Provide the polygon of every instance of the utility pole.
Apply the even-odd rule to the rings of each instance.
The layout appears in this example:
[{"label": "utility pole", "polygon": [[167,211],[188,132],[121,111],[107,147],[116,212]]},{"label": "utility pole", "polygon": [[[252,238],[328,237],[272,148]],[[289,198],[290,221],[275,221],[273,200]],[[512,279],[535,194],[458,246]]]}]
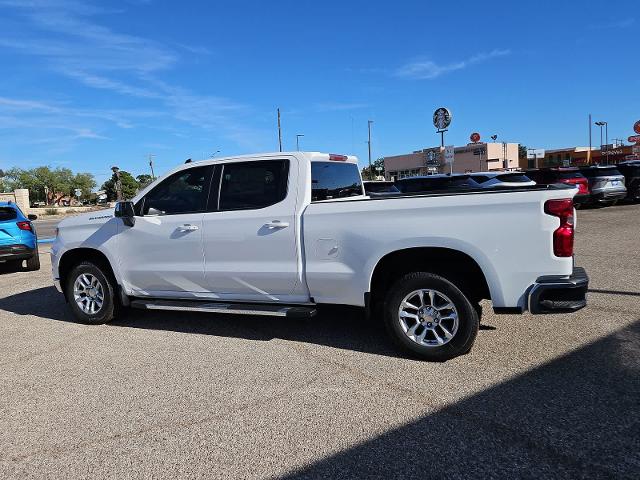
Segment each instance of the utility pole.
[{"label": "utility pole", "polygon": [[281,109],[277,108],[277,117],[278,135],[279,147],[279,151],[282,152],[282,144],[281,125],[281,119],[280,110]]},{"label": "utility pole", "polygon": [[[603,158],[604,154],[603,133],[603,126],[607,125],[607,122],[602,121],[598,121],[594,124],[600,127],[600,162],[602,163]],[[607,128],[607,137],[608,135],[608,126]]]},{"label": "utility pole", "polygon": [[304,134],[297,134],[296,137],[296,150],[299,151],[300,151],[299,145],[299,141],[300,137],[304,137]]},{"label": "utility pole", "polygon": [[587,161],[587,164],[591,164],[592,141],[592,117],[590,113],[588,117],[589,125],[589,149]]},{"label": "utility pole", "polygon": [[371,180],[373,175],[372,174],[372,170],[371,149],[371,126],[373,122],[372,120],[368,120],[368,152],[369,172],[369,179]]},{"label": "utility pole", "polygon": [[154,172],[153,163],[153,159],[155,156],[155,154],[150,154],[148,155],[150,170],[151,168],[151,173],[152,181],[156,179]]}]

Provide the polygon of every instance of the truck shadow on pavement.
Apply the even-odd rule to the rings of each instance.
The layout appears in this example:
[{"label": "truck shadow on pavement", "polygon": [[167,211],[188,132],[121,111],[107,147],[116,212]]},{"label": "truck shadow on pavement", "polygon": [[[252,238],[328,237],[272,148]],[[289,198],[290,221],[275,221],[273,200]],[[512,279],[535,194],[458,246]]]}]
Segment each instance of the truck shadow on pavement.
[{"label": "truck shadow on pavement", "polygon": [[[291,319],[275,317],[209,314],[204,313],[128,310],[119,318],[109,323],[110,326],[123,327],[238,338],[257,341],[269,341],[275,339],[282,339],[322,345],[338,348],[403,358],[403,354],[396,349],[387,338],[384,327],[380,321],[366,321],[361,310],[356,308],[327,306],[319,308],[319,314],[309,319]],[[20,315],[32,315],[53,320],[77,323],[61,295],[52,287],[44,287],[0,298],[0,309]]]},{"label": "truck shadow on pavement", "polygon": [[440,478],[637,478],[640,467],[640,319],[629,327],[489,389],[305,467],[294,471],[282,478],[293,479],[338,478],[394,478],[411,479]]}]

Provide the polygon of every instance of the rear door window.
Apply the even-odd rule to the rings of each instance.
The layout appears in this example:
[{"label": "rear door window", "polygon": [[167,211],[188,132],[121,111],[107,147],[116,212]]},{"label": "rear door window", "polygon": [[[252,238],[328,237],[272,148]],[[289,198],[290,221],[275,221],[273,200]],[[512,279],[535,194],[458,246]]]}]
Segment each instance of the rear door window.
[{"label": "rear door window", "polygon": [[615,168],[598,168],[597,171],[596,175],[599,176],[619,176],[622,174]]},{"label": "rear door window", "polygon": [[328,162],[311,162],[312,188],[312,201],[317,201],[363,195],[363,188],[357,164],[353,163],[343,163],[330,161]]},{"label": "rear door window", "polygon": [[17,219],[17,212],[14,208],[10,207],[0,207],[0,221],[8,221]]},{"label": "rear door window", "polygon": [[224,164],[220,184],[220,191],[219,210],[233,210],[256,209],[264,208],[278,203],[285,199],[287,193],[289,165],[289,160],[265,160],[259,161],[244,162]]}]

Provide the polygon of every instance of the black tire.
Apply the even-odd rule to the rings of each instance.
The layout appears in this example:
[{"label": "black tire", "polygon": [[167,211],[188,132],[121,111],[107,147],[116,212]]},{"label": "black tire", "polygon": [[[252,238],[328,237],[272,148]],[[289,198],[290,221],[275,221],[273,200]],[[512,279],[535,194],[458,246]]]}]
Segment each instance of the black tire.
[{"label": "black tire", "polygon": [[35,271],[40,270],[41,264],[40,266],[39,251],[37,245],[32,256],[26,260],[26,267],[27,271]]},{"label": "black tire", "polygon": [[[448,280],[438,275],[425,272],[415,272],[406,275],[396,281],[387,294],[385,302],[385,325],[388,333],[395,344],[404,351],[422,359],[433,361],[445,361],[469,352],[476,338],[479,328],[478,312],[474,306],[458,287]],[[401,326],[398,312],[404,298],[412,292],[421,289],[427,289],[434,290],[446,296],[454,306],[458,313],[458,328],[449,341],[439,346],[424,346],[409,338]]]},{"label": "black tire", "polygon": [[[65,294],[75,318],[82,323],[91,324],[103,324],[112,320],[115,316],[116,308],[115,285],[111,279],[109,272],[100,266],[90,262],[84,261],[75,266],[68,275],[65,288]],[[74,285],[77,279],[85,274],[93,276],[100,284],[103,294],[103,299],[101,307],[94,313],[88,313],[82,310],[75,300],[74,293]]]}]

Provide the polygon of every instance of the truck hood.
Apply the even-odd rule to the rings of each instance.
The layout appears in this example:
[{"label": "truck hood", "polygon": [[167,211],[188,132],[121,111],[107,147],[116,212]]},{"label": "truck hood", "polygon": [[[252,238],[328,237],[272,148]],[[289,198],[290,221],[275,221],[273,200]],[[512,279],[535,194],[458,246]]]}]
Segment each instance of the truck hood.
[{"label": "truck hood", "polygon": [[114,207],[109,209],[106,209],[97,211],[89,212],[63,219],[58,225],[58,229],[63,229],[68,227],[91,226],[99,227],[114,217]]}]

